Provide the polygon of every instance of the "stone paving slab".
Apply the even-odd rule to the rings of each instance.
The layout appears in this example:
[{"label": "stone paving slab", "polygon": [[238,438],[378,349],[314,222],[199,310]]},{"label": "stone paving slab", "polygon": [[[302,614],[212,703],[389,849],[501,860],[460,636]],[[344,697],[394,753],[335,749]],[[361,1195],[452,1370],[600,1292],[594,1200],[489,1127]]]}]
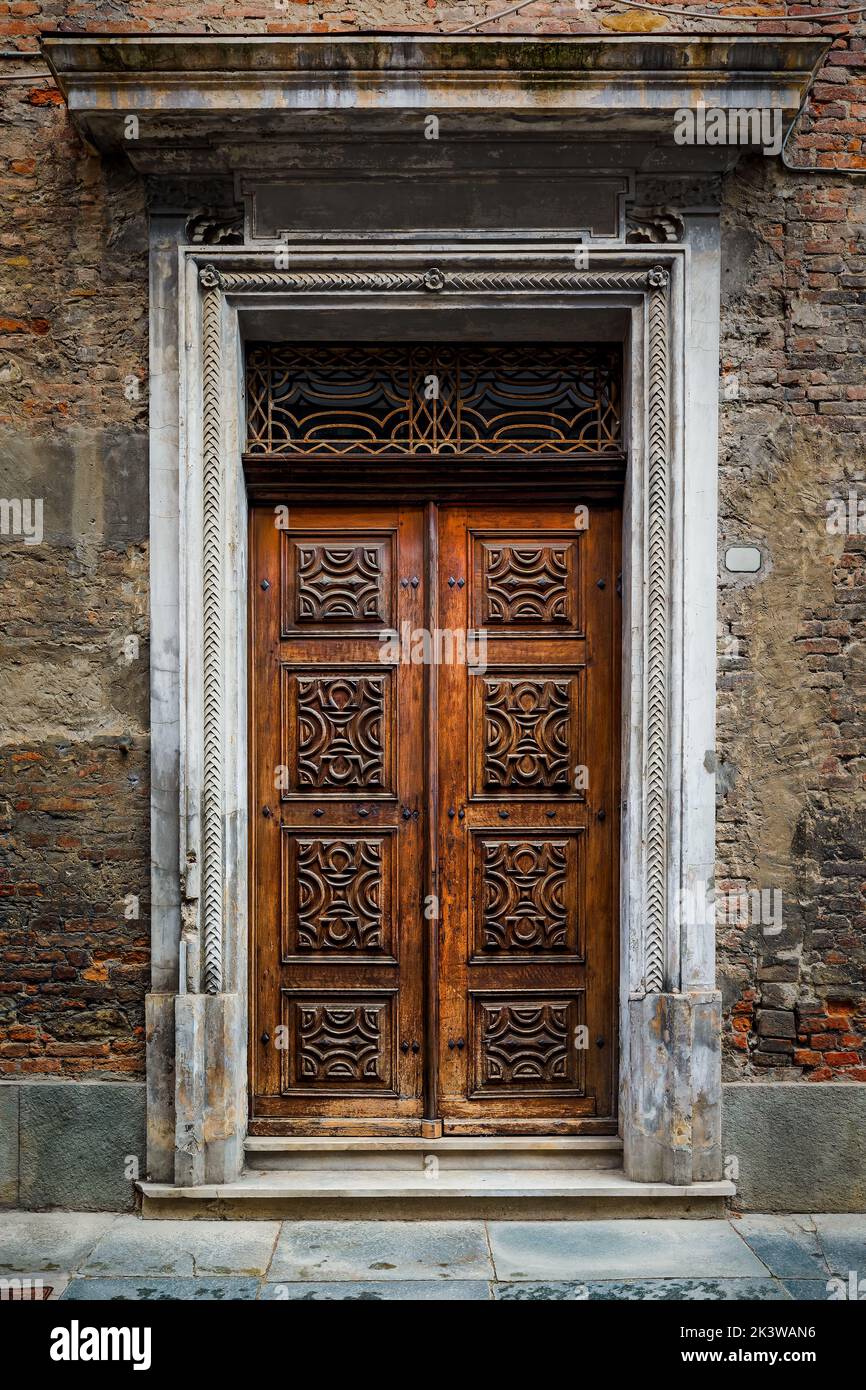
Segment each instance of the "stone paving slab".
[{"label": "stone paving slab", "polygon": [[732,1226],[774,1276],[786,1278],[827,1279],[829,1272],[819,1236],[812,1217],[800,1215],[785,1216],[749,1215],[735,1219]]},{"label": "stone paving slab", "polygon": [[71,1280],[61,1297],[61,1301],[161,1301],[168,1300],[203,1301],[256,1300],[261,1282],[255,1278],[179,1278],[126,1276],[118,1278],[76,1278]]},{"label": "stone paving slab", "polygon": [[436,1280],[415,1279],[403,1280],[394,1279],[381,1281],[321,1282],[296,1282],[264,1285],[260,1296],[262,1300],[305,1301],[488,1301],[492,1298],[490,1283],[480,1280],[442,1279]]},{"label": "stone paving slab", "polygon": [[494,1274],[482,1221],[452,1222],[316,1222],[285,1223],[270,1268],[269,1281],[284,1280],[310,1282],[357,1280],[390,1281],[406,1280],[491,1279]]},{"label": "stone paving slab", "polygon": [[133,1216],[120,1216],[95,1246],[79,1271],[86,1275],[154,1275],[185,1277],[200,1275],[263,1275],[267,1270],[279,1231],[279,1223],[272,1221],[170,1221],[144,1222]]},{"label": "stone paving slab", "polygon": [[692,1280],[670,1279],[615,1280],[580,1282],[536,1282],[498,1283],[493,1286],[493,1297],[499,1301],[725,1301],[734,1300],[786,1301],[792,1296],[780,1281],[769,1279],[732,1278]]},{"label": "stone paving slab", "polygon": [[783,1279],[783,1283],[791,1298],[797,1301],[829,1301],[828,1281],[824,1279]]},{"label": "stone paving slab", "polygon": [[597,1279],[684,1278],[766,1277],[767,1269],[726,1220],[677,1220],[656,1219],[582,1222],[488,1222],[489,1239],[497,1276],[500,1281]]},{"label": "stone paving slab", "polygon": [[0,1271],[31,1273],[71,1270],[77,1268],[103,1236],[122,1218],[112,1213],[0,1211]]},{"label": "stone paving slab", "polygon": [[850,1271],[857,1272],[860,1279],[866,1279],[866,1214],[845,1213],[841,1214],[818,1214],[812,1217],[830,1273],[847,1278]]},{"label": "stone paving slab", "polygon": [[866,1280],[866,1215],[751,1215],[721,1220],[637,1220],[554,1222],[141,1221],[133,1216],[110,1213],[0,1211],[0,1276],[42,1277],[64,1301],[98,1300],[437,1301],[727,1301],[731,1299],[825,1301],[831,1296],[833,1277],[844,1280],[843,1296],[850,1297],[849,1273]]}]

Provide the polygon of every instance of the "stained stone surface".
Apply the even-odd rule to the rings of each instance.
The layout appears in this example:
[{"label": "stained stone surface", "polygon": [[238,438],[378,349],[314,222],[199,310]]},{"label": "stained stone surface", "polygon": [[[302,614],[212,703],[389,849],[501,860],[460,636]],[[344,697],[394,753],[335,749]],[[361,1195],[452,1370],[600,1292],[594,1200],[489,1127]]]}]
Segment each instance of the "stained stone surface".
[{"label": "stained stone surface", "polygon": [[149,1221],[113,1214],[0,1212],[0,1278],[41,1277],[55,1299],[67,1301],[536,1301],[809,1301],[851,1297],[851,1271],[866,1281],[866,1217],[764,1216],[749,1219],[538,1222]]},{"label": "stained stone surface", "polygon": [[262,1300],[309,1301],[488,1301],[492,1298],[492,1286],[483,1280],[439,1279],[417,1279],[401,1280],[390,1280],[272,1283],[263,1286],[260,1296]]},{"label": "stained stone surface", "polygon": [[256,1299],[260,1285],[257,1278],[179,1278],[127,1276],[118,1278],[80,1278],[71,1281],[62,1295],[61,1301],[142,1301],[146,1302],[172,1300],[195,1301],[250,1301]]},{"label": "stained stone surface", "polygon": [[790,1296],[780,1282],[770,1279],[755,1279],[738,1278],[693,1280],[681,1279],[642,1279],[623,1281],[612,1280],[581,1282],[534,1282],[502,1283],[493,1285],[496,1301],[718,1301],[739,1300],[786,1301]]},{"label": "stained stone surface", "polygon": [[270,1270],[270,1280],[324,1281],[353,1279],[383,1281],[414,1279],[487,1279],[495,1277],[482,1222],[433,1222],[319,1222],[285,1223]]},{"label": "stained stone surface", "polygon": [[547,1279],[571,1281],[577,1278],[623,1280],[645,1277],[705,1279],[767,1275],[766,1268],[726,1220],[618,1220],[591,1222],[489,1222],[491,1249],[498,1276],[506,1281]]},{"label": "stained stone surface", "polygon": [[[754,1212],[803,1212],[819,1206],[825,1212],[857,1212],[866,1209],[866,1085],[840,1085],[830,1081],[808,1085],[737,1083],[723,1086],[723,1152],[738,1159],[737,1207]],[[767,967],[773,976],[790,973],[787,967]],[[827,1025],[818,1021],[813,1026],[827,1031]],[[864,839],[860,828],[853,837]]]},{"label": "stained stone surface", "polygon": [[78,1268],[99,1240],[119,1218],[111,1213],[84,1213],[80,1212],[42,1213],[12,1211],[0,1213],[0,1273],[29,1273],[71,1270]]},{"label": "stained stone surface", "polygon": [[161,1222],[143,1222],[136,1217],[121,1216],[94,1248],[80,1271],[85,1274],[134,1276],[143,1274],[169,1276],[232,1275],[263,1275],[268,1268],[279,1228],[278,1222],[165,1221]]},{"label": "stained stone surface", "polygon": [[847,1277],[850,1271],[858,1271],[860,1279],[866,1279],[866,1214],[861,1213],[831,1214],[822,1213],[814,1216],[813,1221],[831,1274]]},{"label": "stained stone surface", "polygon": [[132,1211],[135,1199],[134,1177],[146,1171],[145,1087],[141,1083],[22,1084],[19,1103],[19,1203],[26,1208],[74,1207],[78,1209]]},{"label": "stained stone surface", "polygon": [[0,1206],[18,1206],[18,1131],[19,1091],[16,1085],[0,1085]]},{"label": "stained stone surface", "polygon": [[826,1279],[830,1272],[813,1217],[803,1215],[779,1216],[749,1214],[733,1223],[739,1235],[773,1275],[781,1278]]},{"label": "stained stone surface", "polygon": [[828,1288],[828,1281],[815,1279],[785,1279],[781,1281],[791,1298],[797,1301],[830,1301],[830,1292]]}]

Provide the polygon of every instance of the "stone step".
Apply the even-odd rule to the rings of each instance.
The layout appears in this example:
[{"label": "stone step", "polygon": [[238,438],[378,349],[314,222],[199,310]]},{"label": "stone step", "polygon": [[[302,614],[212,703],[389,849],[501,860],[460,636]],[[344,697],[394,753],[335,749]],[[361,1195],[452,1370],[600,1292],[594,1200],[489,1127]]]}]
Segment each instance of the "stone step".
[{"label": "stone step", "polygon": [[138,1183],[142,1196],[142,1214],[146,1219],[199,1218],[233,1219],[261,1218],[387,1220],[436,1219],[471,1219],[520,1220],[631,1217],[710,1217],[723,1215],[725,1199],[734,1194],[733,1183],[720,1182],[679,1185],[631,1182],[618,1169],[529,1171],[440,1170],[434,1178],[421,1171],[385,1169],[349,1170],[250,1170],[232,1183],[204,1185],[192,1188],[145,1182]]},{"label": "stone step", "polygon": [[416,1138],[248,1137],[245,1146],[247,1170],[316,1171],[337,1171],[357,1173],[365,1170],[422,1172],[459,1170],[486,1171],[555,1171],[583,1169],[614,1169],[622,1167],[622,1141],[614,1136],[582,1137],[446,1137],[434,1140]]}]

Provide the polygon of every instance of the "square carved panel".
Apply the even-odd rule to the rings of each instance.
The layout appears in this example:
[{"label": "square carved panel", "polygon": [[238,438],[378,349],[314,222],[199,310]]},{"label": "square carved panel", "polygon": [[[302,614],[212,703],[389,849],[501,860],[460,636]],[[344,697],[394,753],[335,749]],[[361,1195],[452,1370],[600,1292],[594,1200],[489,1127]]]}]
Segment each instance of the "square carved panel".
[{"label": "square carved panel", "polygon": [[583,1035],[584,1000],[583,991],[522,992],[516,991],[471,991],[473,1089],[476,1094],[488,1096],[582,1094],[584,1090],[586,1039]]},{"label": "square carved panel", "polygon": [[284,532],[282,536],[282,636],[293,634],[333,636],[338,632],[364,632],[393,626],[394,604],[393,534],[346,531],[327,534]]},{"label": "square carved panel", "polygon": [[308,991],[294,993],[285,989],[282,993],[283,1048],[281,1069],[283,1093],[363,1094],[393,1092],[395,1073],[395,993],[383,991]]},{"label": "square carved panel", "polygon": [[507,959],[529,961],[536,957],[580,958],[581,946],[583,880],[579,829],[572,829],[549,835],[540,830],[510,831],[479,830],[471,832],[472,864],[470,910],[474,956],[488,960]]},{"label": "square carved panel", "polygon": [[528,534],[524,536],[475,536],[473,542],[474,559],[473,566],[472,622],[475,627],[489,629],[492,635],[514,631],[540,631],[553,635],[560,632],[575,633],[579,626],[579,589],[578,536],[556,537]]},{"label": "square carved panel", "polygon": [[299,796],[339,795],[351,798],[388,797],[394,795],[395,757],[393,670],[379,666],[367,668],[283,668],[282,757],[286,786],[282,791],[283,800]]},{"label": "square carved panel", "polygon": [[540,673],[491,669],[484,674],[473,677],[470,683],[471,701],[471,732],[473,747],[473,796],[479,798],[535,799],[552,797],[583,800],[582,782],[577,770],[585,761],[580,723],[582,713],[579,689],[583,671]]},{"label": "square carved panel", "polygon": [[396,864],[392,834],[359,835],[347,830],[339,834],[317,834],[308,830],[293,831],[284,827],[281,840],[283,858],[282,957],[354,961],[360,958],[393,959],[393,912]]}]

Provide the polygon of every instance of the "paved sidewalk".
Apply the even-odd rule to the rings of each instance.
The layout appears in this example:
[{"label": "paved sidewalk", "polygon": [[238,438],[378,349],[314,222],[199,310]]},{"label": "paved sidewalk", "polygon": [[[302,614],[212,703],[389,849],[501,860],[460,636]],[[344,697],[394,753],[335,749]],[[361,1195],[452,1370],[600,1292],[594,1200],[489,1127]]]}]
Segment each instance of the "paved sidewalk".
[{"label": "paved sidewalk", "polygon": [[848,1296],[860,1279],[866,1292],[866,1215],[749,1216],[715,1220],[631,1220],[568,1222],[296,1222],[142,1221],[131,1215],[56,1212],[0,1212],[0,1278],[40,1277],[60,1299],[429,1300],[821,1300]]}]

